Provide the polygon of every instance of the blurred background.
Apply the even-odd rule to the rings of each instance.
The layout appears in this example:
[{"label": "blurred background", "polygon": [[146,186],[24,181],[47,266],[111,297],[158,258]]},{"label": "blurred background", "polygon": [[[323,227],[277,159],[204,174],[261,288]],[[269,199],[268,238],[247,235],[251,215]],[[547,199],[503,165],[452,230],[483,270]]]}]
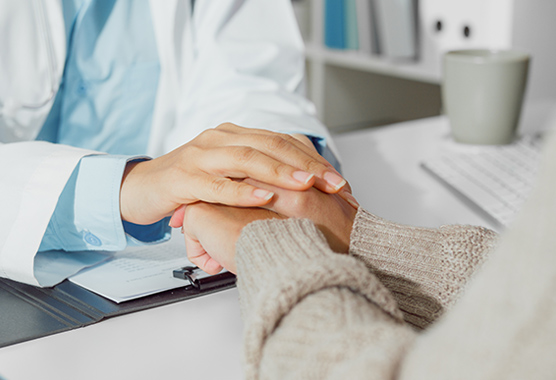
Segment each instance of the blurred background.
[{"label": "blurred background", "polygon": [[294,9],[306,46],[307,80],[307,95],[316,105],[319,118],[335,133],[417,119],[442,114],[440,90],[442,73],[442,56],[445,51],[464,48],[515,49],[528,52],[533,56],[525,104],[525,116],[531,115],[541,123],[550,118],[554,118],[556,99],[556,42],[556,1],[552,0],[292,0]]}]

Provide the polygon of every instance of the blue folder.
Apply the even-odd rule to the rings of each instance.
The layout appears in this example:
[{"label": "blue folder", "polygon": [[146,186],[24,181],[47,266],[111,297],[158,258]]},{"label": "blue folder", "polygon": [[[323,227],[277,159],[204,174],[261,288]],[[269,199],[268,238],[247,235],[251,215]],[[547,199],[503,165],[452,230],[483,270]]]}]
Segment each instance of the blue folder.
[{"label": "blue folder", "polygon": [[345,21],[346,17],[345,12],[345,4],[344,0],[325,0],[325,18],[324,22],[325,34],[325,45],[330,48],[341,49],[346,49],[346,32]]}]

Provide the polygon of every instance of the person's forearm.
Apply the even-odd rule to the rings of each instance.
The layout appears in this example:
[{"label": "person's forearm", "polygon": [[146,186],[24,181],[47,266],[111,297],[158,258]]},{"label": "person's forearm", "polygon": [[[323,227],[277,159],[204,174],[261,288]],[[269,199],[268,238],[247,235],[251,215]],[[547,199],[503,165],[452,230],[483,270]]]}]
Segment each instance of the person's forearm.
[{"label": "person's forearm", "polygon": [[236,257],[241,307],[246,326],[245,344],[246,378],[324,378],[333,374],[340,378],[349,378],[352,371],[360,373],[361,365],[385,379],[392,379],[401,357],[414,337],[414,332],[405,324],[392,296],[364,266],[352,257],[333,253],[329,248],[325,239],[310,221],[290,219],[257,221],[245,227],[237,244]]},{"label": "person's forearm", "polygon": [[350,247],[350,254],[363,262],[393,294],[397,301],[406,321],[419,328],[425,328],[454,303],[464,286],[495,245],[497,236],[493,231],[480,227],[454,225],[441,227],[437,229],[406,226],[384,220],[360,208],[356,217],[351,236]]}]

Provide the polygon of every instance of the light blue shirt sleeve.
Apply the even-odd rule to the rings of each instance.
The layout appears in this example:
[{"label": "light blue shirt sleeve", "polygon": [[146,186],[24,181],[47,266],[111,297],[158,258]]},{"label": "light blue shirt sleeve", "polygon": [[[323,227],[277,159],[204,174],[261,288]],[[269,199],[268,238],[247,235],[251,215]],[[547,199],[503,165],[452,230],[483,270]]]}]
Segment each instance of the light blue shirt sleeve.
[{"label": "light blue shirt sleeve", "polygon": [[74,251],[92,250],[113,251],[119,251],[129,245],[154,244],[170,239],[171,229],[168,225],[169,217],[149,226],[141,226],[130,223],[122,222],[120,214],[120,205],[119,200],[121,180],[126,164],[130,161],[142,158],[125,156],[105,155],[97,155],[83,158],[70,177],[61,195],[41,243],[39,251],[57,250]]}]

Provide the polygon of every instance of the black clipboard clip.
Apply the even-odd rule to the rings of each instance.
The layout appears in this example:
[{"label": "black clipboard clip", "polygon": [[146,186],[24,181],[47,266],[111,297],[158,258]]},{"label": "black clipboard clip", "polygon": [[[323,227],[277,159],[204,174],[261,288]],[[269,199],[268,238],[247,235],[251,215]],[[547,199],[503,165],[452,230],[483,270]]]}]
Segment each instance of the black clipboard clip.
[{"label": "black clipboard clip", "polygon": [[173,271],[173,277],[189,281],[192,286],[201,292],[210,289],[225,285],[229,285],[235,282],[235,276],[233,273],[226,271],[213,275],[208,274],[195,266],[187,266]]}]

